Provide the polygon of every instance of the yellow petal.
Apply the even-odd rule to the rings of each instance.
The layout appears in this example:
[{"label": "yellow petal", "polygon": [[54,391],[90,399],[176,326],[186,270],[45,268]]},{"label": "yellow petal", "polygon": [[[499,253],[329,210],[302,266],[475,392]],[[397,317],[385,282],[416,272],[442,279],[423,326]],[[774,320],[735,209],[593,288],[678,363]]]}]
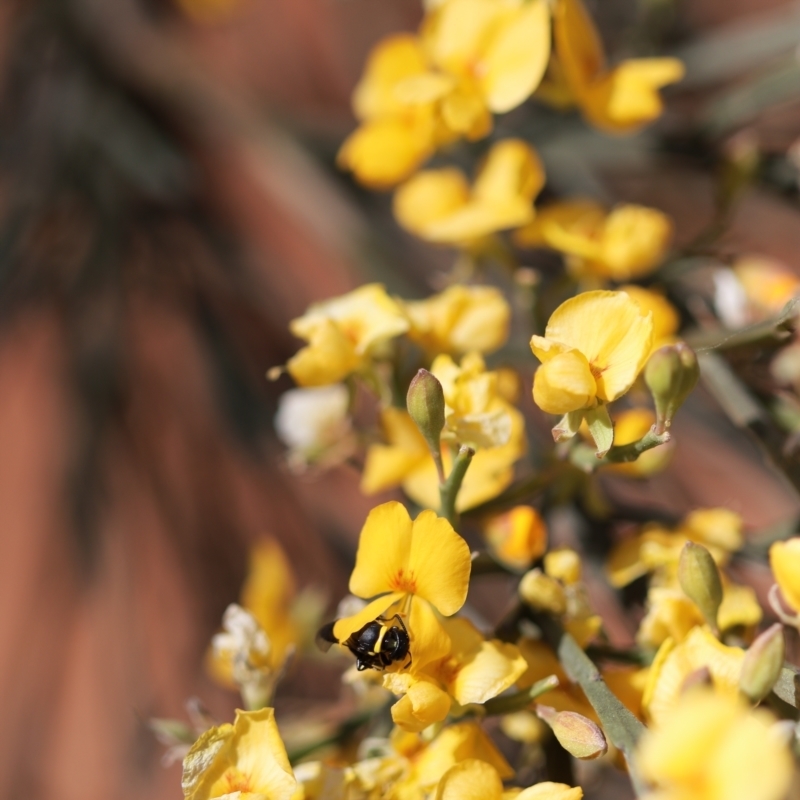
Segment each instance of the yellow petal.
[{"label": "yellow petal", "polygon": [[451,74],[467,77],[472,75],[475,63],[479,60],[497,23],[508,11],[507,4],[490,0],[449,0],[431,20],[425,36],[425,43],[431,58],[438,67]]},{"label": "yellow petal", "polygon": [[352,343],[338,326],[332,320],[323,320],[312,334],[310,344],[302,349],[287,362],[287,369],[297,384],[306,387],[329,385],[338,382],[358,368],[362,359],[358,356]]},{"label": "yellow petal", "polygon": [[490,109],[496,113],[506,113],[526,100],[538,86],[542,79],[549,60],[551,32],[548,7],[544,0],[534,0],[523,5],[518,12],[504,20],[492,38],[481,62],[482,72],[480,79]]},{"label": "yellow petal", "polygon": [[606,573],[612,586],[616,588],[621,588],[648,573],[648,567],[641,558],[642,539],[638,536],[618,542],[613,548],[606,563]]},{"label": "yellow petal", "polygon": [[722,644],[705,627],[696,627],[690,632],[685,640],[670,650],[657,670],[653,664],[650,680],[652,688],[645,692],[648,696],[647,709],[649,715],[657,724],[675,706],[681,694],[685,680],[693,673],[706,667],[709,671],[715,691],[722,695],[738,696],[738,680],[744,655],[744,650]]},{"label": "yellow petal", "polygon": [[663,112],[663,102],[658,92],[659,88],[678,81],[684,76],[684,66],[679,60],[668,58],[634,59],[625,61],[605,75],[586,91],[584,108],[591,122],[600,128],[612,132],[626,133],[634,130],[656,119]]},{"label": "yellow petal", "polygon": [[495,557],[515,569],[523,569],[542,556],[547,546],[547,528],[540,514],[532,506],[517,506],[502,514],[489,518],[484,528],[484,535]]},{"label": "yellow petal", "polygon": [[490,352],[502,346],[507,339],[510,320],[510,307],[503,294],[496,287],[484,286],[467,286],[456,284],[426,300],[404,303],[411,325],[409,336],[430,352],[459,354],[469,351],[484,353]]},{"label": "yellow petal", "polygon": [[450,768],[443,776],[437,788],[436,800],[500,800],[503,790],[502,782],[496,769],[488,763],[474,759],[467,759],[462,762]]},{"label": "yellow petal", "polygon": [[467,204],[469,197],[469,187],[466,179],[461,171],[453,168],[421,171],[395,191],[393,203],[394,214],[400,224],[408,230],[418,235],[425,236],[431,224],[448,217]]},{"label": "yellow petal", "polygon": [[349,589],[356,596],[370,598],[385,592],[409,592],[408,573],[409,560],[412,546],[412,522],[406,508],[400,503],[393,501],[381,505],[371,510],[360,534],[355,566],[350,578]]},{"label": "yellow petal", "polygon": [[515,233],[515,241],[521,246],[546,246],[567,253],[593,258],[599,254],[599,246],[595,240],[599,236],[606,214],[602,206],[594,201],[580,199],[565,202],[553,203],[539,210],[531,223]]},{"label": "yellow petal", "polygon": [[371,51],[367,59],[363,76],[356,88],[353,97],[353,105],[356,116],[362,121],[397,113],[403,110],[404,105],[397,92],[398,83],[410,77],[427,73],[426,59],[420,42],[415,36],[408,34],[396,34],[381,40]]},{"label": "yellow petal", "polygon": [[410,637],[410,650],[412,657],[410,668],[414,671],[419,671],[432,662],[445,657],[449,653],[451,646],[450,638],[430,604],[417,596],[411,599],[411,605],[407,627]]},{"label": "yellow petal", "polygon": [[462,706],[471,703],[480,704],[491,698],[495,697],[513,685],[527,669],[527,663],[515,645],[494,640],[482,642],[476,652],[469,657],[447,684],[449,691]]},{"label": "yellow petal", "polygon": [[558,0],[555,7],[553,32],[557,56],[567,81],[574,92],[580,96],[583,89],[594,80],[605,69],[605,57],[601,40],[592,20],[584,6],[579,0]]},{"label": "yellow petal", "polygon": [[341,168],[351,170],[362,184],[375,189],[388,189],[403,181],[416,171],[420,165],[431,156],[435,148],[435,130],[433,118],[423,110],[396,117],[382,118],[364,123],[345,140],[337,156],[337,163]]},{"label": "yellow petal", "polygon": [[524,790],[517,795],[515,800],[580,800],[583,796],[583,791],[581,787],[571,787],[566,784],[545,781],[537,784]]},{"label": "yellow petal", "polygon": [[400,591],[380,596],[365,606],[358,612],[348,617],[343,617],[336,621],[333,632],[335,637],[343,644],[351,635],[379,617],[389,614],[389,609],[405,596]]},{"label": "yellow petal", "polygon": [[576,349],[586,357],[596,377],[598,398],[606,402],[613,401],[628,390],[638,375],[651,351],[653,333],[652,314],[642,315],[638,305],[623,292],[589,291],[567,300],[552,313],[545,332],[545,338]]},{"label": "yellow petal", "polygon": [[468,589],[471,566],[470,550],[464,539],[455,532],[449,522],[427,509],[421,513],[413,523],[407,566],[403,578],[406,590],[428,601],[444,615],[448,616],[457,612],[465,602]]},{"label": "yellow petal", "polygon": [[781,592],[787,603],[796,611],[800,612],[800,537],[795,537],[786,541],[774,543],[770,548],[769,555],[771,568]]},{"label": "yellow petal", "polygon": [[468,759],[477,759],[494,767],[503,780],[513,777],[514,771],[483,730],[474,722],[462,722],[443,729],[436,738],[419,756],[414,769],[414,776],[420,788],[424,790],[434,787],[449,768]]},{"label": "yellow petal", "polygon": [[670,343],[680,326],[680,318],[677,310],[664,295],[658,292],[635,285],[629,285],[620,286],[620,291],[624,291],[638,304],[643,313],[650,311],[653,315],[654,348],[660,347],[664,343]]},{"label": "yellow petal", "polygon": [[[670,219],[663,213],[654,209],[635,205],[625,205],[615,208],[606,218],[602,232],[602,249],[599,257],[607,272],[607,276],[617,281],[628,280],[644,276],[656,268],[664,256],[672,236],[673,227]],[[641,310],[645,312],[649,309],[645,305]]]},{"label": "yellow petal", "polygon": [[451,700],[448,694],[429,681],[423,680],[414,683],[409,687],[407,693],[396,703],[391,707],[392,720],[405,731],[420,732],[432,724],[444,720],[450,710]]},{"label": "yellow petal", "polygon": [[724,508],[715,508],[711,509],[699,509],[690,513],[682,524],[680,530],[693,540],[711,547],[715,547],[730,553],[739,550],[744,544],[742,517],[737,513]]},{"label": "yellow petal", "polygon": [[753,589],[748,586],[729,583],[724,586],[724,592],[722,602],[718,611],[718,623],[720,630],[724,631],[741,626],[747,628],[755,626],[761,621],[763,613]]},{"label": "yellow petal", "polygon": [[[251,712],[237,711],[234,726],[223,726],[228,734],[227,744],[213,755],[208,754],[208,766],[186,795],[189,800],[208,800],[222,797],[230,793],[240,791],[244,794],[263,795],[280,800],[289,800],[295,791],[296,782],[275,722],[273,709],[266,708]],[[204,737],[192,749],[198,748]]]},{"label": "yellow petal", "polygon": [[[519,139],[507,139],[499,142],[491,148],[475,182],[473,193],[476,200],[489,206],[500,205],[518,198],[530,201],[542,190],[545,180],[544,168],[537,154],[531,146]],[[532,6],[544,5],[540,0],[533,0]]]},{"label": "yellow petal", "polygon": [[561,415],[581,409],[593,406],[597,392],[597,384],[591,370],[589,362],[583,354],[577,350],[570,350],[554,357],[542,364],[535,373],[533,387],[533,400],[546,413]]},{"label": "yellow petal", "polygon": [[459,136],[463,136],[473,141],[483,138],[491,132],[493,124],[493,119],[484,99],[471,81],[465,81],[443,98],[440,108],[442,119],[445,125]]}]

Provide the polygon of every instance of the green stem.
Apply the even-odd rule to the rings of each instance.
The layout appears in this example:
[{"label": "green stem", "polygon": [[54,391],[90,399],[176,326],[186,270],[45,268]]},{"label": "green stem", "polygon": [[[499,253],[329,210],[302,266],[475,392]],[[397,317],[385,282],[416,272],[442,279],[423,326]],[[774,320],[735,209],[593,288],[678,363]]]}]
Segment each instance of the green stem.
[{"label": "green stem", "polygon": [[294,765],[300,760],[325,747],[339,743],[363,725],[376,716],[375,707],[358,713],[343,721],[331,735],[307,744],[298,747],[287,754],[290,763]]},{"label": "green stem", "polygon": [[591,472],[603,465],[636,461],[641,454],[660,445],[668,443],[671,439],[671,435],[668,430],[660,434],[651,429],[640,439],[629,444],[612,446],[603,458],[597,458],[593,449],[581,444],[574,447],[570,453],[570,461],[573,465],[586,472]]},{"label": "green stem", "polygon": [[486,716],[493,716],[511,713],[528,708],[533,701],[540,696],[559,687],[559,680],[554,674],[538,681],[527,689],[516,693],[490,699],[483,704]]},{"label": "green stem", "polygon": [[446,518],[454,528],[457,522],[457,516],[455,508],[457,497],[467,470],[475,452],[471,447],[461,446],[454,460],[450,474],[444,482],[440,484],[440,497],[441,505],[440,516]]},{"label": "green stem", "polygon": [[561,628],[554,620],[542,617],[542,627],[547,639],[552,644],[569,679],[580,686],[596,713],[610,742],[622,752],[627,762],[632,783],[637,797],[643,796],[648,788],[638,774],[633,761],[633,755],[638,739],[645,730],[644,726],[621,702],[605,684],[597,667],[580,647],[572,636]]}]

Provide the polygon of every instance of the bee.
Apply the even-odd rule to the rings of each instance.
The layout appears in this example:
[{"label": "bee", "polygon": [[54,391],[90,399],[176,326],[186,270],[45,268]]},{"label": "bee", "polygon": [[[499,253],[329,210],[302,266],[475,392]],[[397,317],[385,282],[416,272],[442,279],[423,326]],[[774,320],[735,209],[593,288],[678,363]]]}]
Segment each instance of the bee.
[{"label": "bee", "polygon": [[369,669],[384,670],[393,663],[407,659],[406,667],[410,666],[412,660],[410,652],[410,638],[406,627],[399,614],[389,618],[380,617],[368,623],[343,641],[338,640],[333,633],[335,621],[324,625],[317,634],[317,642],[321,649],[327,651],[331,644],[338,643],[349,649],[355,657],[358,671]]}]

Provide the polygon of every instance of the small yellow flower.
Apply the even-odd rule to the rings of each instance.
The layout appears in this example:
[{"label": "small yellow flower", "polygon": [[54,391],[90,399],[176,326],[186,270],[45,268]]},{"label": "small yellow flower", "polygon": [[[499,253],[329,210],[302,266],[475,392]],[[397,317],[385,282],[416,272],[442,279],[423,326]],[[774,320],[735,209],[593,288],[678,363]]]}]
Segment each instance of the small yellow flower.
[{"label": "small yellow flower", "polygon": [[[501,800],[505,797],[501,777],[495,768],[488,763],[474,759],[466,759],[448,770],[442,777],[437,787],[435,800]],[[581,800],[584,791],[579,787],[571,787],[566,784],[550,782],[541,782],[514,794],[515,800]]]},{"label": "small yellow flower", "polygon": [[712,509],[699,509],[690,513],[673,532],[657,524],[649,525],[636,537],[621,542],[612,550],[607,563],[607,573],[612,585],[619,588],[648,573],[658,571],[659,583],[676,585],[677,566],[681,551],[687,540],[706,546],[718,565],[724,566],[732,553],[741,548],[743,542],[742,517],[729,509],[716,508]]},{"label": "small yellow flower", "polygon": [[[240,604],[253,619],[259,629],[266,635],[268,646],[256,648],[264,652],[261,666],[273,673],[278,672],[286,659],[289,649],[298,642],[299,631],[291,612],[295,596],[295,586],[290,565],[285,554],[277,542],[266,538],[250,551],[248,574],[240,594]],[[225,639],[221,644],[210,651],[207,660],[207,665],[212,677],[223,685],[234,688],[239,684],[234,679],[234,656],[236,648],[225,646]]]},{"label": "small yellow flower", "polygon": [[561,415],[613,401],[629,390],[642,368],[651,350],[653,331],[652,314],[642,315],[638,305],[623,292],[591,291],[567,300],[552,314],[543,337],[532,336],[531,348],[542,363],[534,377],[533,398],[544,412]]},{"label": "small yellow flower", "polygon": [[517,506],[502,514],[492,517],[485,523],[483,534],[494,557],[505,565],[517,570],[526,569],[534,561],[543,555],[547,547],[547,527],[540,514],[532,506]]},{"label": "small yellow flower", "polygon": [[736,261],[732,269],[739,281],[749,302],[754,308],[754,318],[760,318],[779,313],[788,301],[800,294],[800,280],[790,269],[780,262],[758,256],[746,256]]},{"label": "small yellow flower", "polygon": [[553,24],[555,51],[561,78],[585,116],[594,126],[611,133],[626,133],[634,131],[658,118],[664,107],[657,89],[680,80],[684,73],[683,63],[673,58],[627,59],[612,69],[608,68],[600,37],[588,13],[580,0],[558,0],[555,7]]},{"label": "small yellow flower", "polygon": [[776,582],[780,589],[781,594],[789,606],[800,615],[800,537],[795,537],[785,541],[775,542],[770,548],[769,555],[770,563]]},{"label": "small yellow flower", "polygon": [[251,712],[237,711],[234,724],[225,724],[206,731],[194,744],[184,760],[182,786],[186,800],[208,800],[236,797],[244,800],[268,797],[272,800],[290,800],[296,790],[296,782],[275,722],[273,709],[265,708]]},{"label": "small yellow flower", "polygon": [[526,670],[527,664],[515,645],[493,640],[486,640],[469,620],[459,618],[442,621],[451,642],[450,654],[410,674],[387,674],[384,679],[384,685],[395,693],[405,695],[391,710],[395,723],[406,730],[420,731],[432,723],[443,720],[450,711],[451,699],[460,705],[482,704],[511,687]]},{"label": "small yellow flower", "polygon": [[471,562],[469,547],[448,522],[431,511],[423,511],[413,522],[402,503],[390,502],[374,508],[370,513],[361,532],[355,567],[351,575],[349,587],[351,593],[362,598],[375,598],[356,614],[337,621],[333,632],[337,639],[343,641],[368,623],[383,615],[404,614],[411,641],[412,667],[418,671],[432,661],[446,656],[450,649],[450,640],[435,612],[448,616],[457,612],[465,602],[469,581]]},{"label": "small yellow flower", "polygon": [[760,709],[752,710],[736,696],[722,696],[703,689],[696,689],[686,693],[655,729],[645,735],[639,744],[636,760],[643,777],[655,787],[652,793],[645,796],[652,800],[780,800],[786,796],[792,778],[793,764],[788,748],[771,727],[775,720],[770,713]]},{"label": "small yellow flower", "polygon": [[480,169],[471,190],[463,173],[453,168],[422,171],[398,189],[394,198],[394,211],[399,223],[409,231],[428,241],[467,247],[476,246],[489,235],[498,231],[523,226],[534,217],[533,200],[543,187],[545,180],[544,170],[535,150],[519,139],[506,139],[493,145]]},{"label": "small yellow flower", "polygon": [[[482,359],[475,353],[463,358],[461,366],[456,365],[448,356],[439,356],[432,366],[432,372],[442,383],[446,398],[448,423],[441,439],[445,445],[449,442],[470,443],[479,447],[468,469],[457,498],[456,509],[460,512],[493,498],[502,492],[513,480],[513,464],[524,454],[526,447],[524,419],[521,413],[507,402],[501,392],[502,387],[496,373],[485,372]],[[372,445],[368,450],[361,486],[363,493],[373,494],[400,484],[409,497],[424,507],[437,508],[439,504],[439,482],[436,467],[424,439],[406,412],[396,408],[386,408],[380,416],[387,444]],[[450,448],[445,446],[442,451],[445,470],[449,472],[452,462]]]},{"label": "small yellow flower", "polygon": [[338,166],[351,170],[363,184],[379,189],[391,187],[415,171],[436,149],[439,133],[435,104],[436,96],[408,97],[402,93],[403,84],[424,78],[428,73],[428,63],[419,39],[409,33],[389,36],[377,44],[369,55],[363,76],[354,93],[353,106],[355,115],[363,123],[343,144],[338,155]]},{"label": "small yellow flower", "polygon": [[502,292],[491,286],[475,286],[453,285],[441,293],[420,301],[409,301],[402,304],[410,323],[408,336],[430,354],[446,353],[460,355],[470,351],[490,353],[503,346],[508,338],[511,310]]},{"label": "small yellow flower", "polygon": [[388,296],[380,284],[369,284],[361,287],[345,295],[311,306],[305,314],[289,323],[292,333],[308,342],[287,364],[288,371],[300,386],[320,386],[338,382],[353,372],[368,366],[377,349],[393,338],[406,332],[409,326],[406,317],[398,304]]},{"label": "small yellow flower", "polygon": [[541,209],[531,223],[516,232],[515,241],[522,247],[549,247],[564,254],[568,269],[577,278],[597,281],[602,280],[627,281],[647,275],[655,269],[663,259],[672,236],[673,227],[669,218],[660,211],[637,205],[620,205],[607,213],[602,206],[591,200],[576,200],[552,204]]},{"label": "small yellow flower", "polygon": [[440,145],[464,137],[474,141],[487,135],[492,129],[492,113],[504,113],[523,103],[537,87],[546,67],[550,50],[550,24],[548,7],[544,0],[451,0],[428,15],[422,28],[422,39],[409,35],[395,35],[380,42],[369,56],[364,75],[356,89],[353,100],[354,112],[362,124],[343,144],[337,160],[342,167],[352,170],[360,181],[375,188],[387,188],[410,176]]},{"label": "small yellow flower", "polygon": [[738,683],[745,652],[739,648],[727,646],[718,641],[706,626],[694,627],[682,642],[677,645],[671,638],[664,641],[651,667],[643,702],[646,712],[657,726],[677,704],[684,689],[685,682],[701,670],[707,670],[715,692],[730,699],[739,695]]}]

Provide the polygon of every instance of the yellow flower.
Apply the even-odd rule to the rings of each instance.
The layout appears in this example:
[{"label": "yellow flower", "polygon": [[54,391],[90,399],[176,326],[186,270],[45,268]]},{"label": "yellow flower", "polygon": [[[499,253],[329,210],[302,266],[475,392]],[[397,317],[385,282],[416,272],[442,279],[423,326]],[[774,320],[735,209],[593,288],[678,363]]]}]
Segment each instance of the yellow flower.
[{"label": "yellow flower", "polygon": [[694,627],[680,644],[676,644],[671,638],[664,641],[651,667],[643,702],[647,715],[658,725],[678,702],[686,681],[701,671],[707,670],[716,693],[731,698],[738,696],[739,691],[738,684],[744,653],[740,648],[727,646],[718,641],[707,627]]},{"label": "yellow flower", "polygon": [[645,796],[654,800],[780,800],[785,797],[792,779],[793,763],[787,746],[771,727],[775,721],[771,714],[761,709],[752,710],[736,696],[724,697],[706,690],[697,689],[686,693],[664,718],[658,728],[647,733],[640,742],[636,757],[636,762],[644,778],[654,786],[654,792]]},{"label": "yellow flower", "polygon": [[[437,787],[435,800],[502,800],[504,793],[501,777],[495,768],[488,763],[474,759],[466,759],[448,770],[442,777]],[[579,800],[584,796],[581,787],[572,788],[565,784],[549,782],[541,782],[514,795],[517,800]]]},{"label": "yellow flower", "polygon": [[251,712],[237,711],[234,724],[225,724],[206,731],[194,744],[184,760],[182,786],[186,800],[208,800],[233,797],[256,800],[267,796],[271,800],[290,800],[296,788],[296,782],[275,722],[273,709],[265,708]]},{"label": "yellow flower", "polygon": [[503,564],[517,570],[525,569],[544,554],[547,546],[547,530],[545,522],[537,511],[532,506],[517,506],[504,513],[492,517],[485,523],[483,534],[493,556]]},{"label": "yellow flower", "polygon": [[[273,673],[278,672],[285,661],[288,651],[298,641],[299,631],[292,615],[295,588],[291,568],[284,552],[275,540],[265,539],[250,551],[248,574],[240,594],[240,604],[267,637],[267,648],[255,648],[262,653],[259,663],[264,669]],[[207,664],[212,677],[223,685],[234,688],[241,682],[234,680],[234,656],[237,649],[230,641],[224,640],[209,652]],[[236,626],[239,631],[243,628],[241,624]]]},{"label": "yellow flower", "polygon": [[[635,408],[624,411],[614,419],[614,445],[624,445],[640,440],[652,427],[656,421],[655,413],[651,409],[641,408]],[[632,477],[648,477],[664,470],[672,458],[674,447],[672,441],[658,446],[641,454],[636,461],[611,465],[606,469]]]},{"label": "yellow flower", "polygon": [[442,621],[451,642],[451,648],[448,655],[411,674],[387,674],[384,679],[384,685],[396,694],[405,695],[392,707],[392,717],[396,724],[408,731],[420,731],[435,722],[443,720],[450,711],[451,698],[460,705],[482,704],[511,687],[527,668],[526,662],[515,645],[493,640],[486,640],[471,622],[461,618]]},{"label": "yellow flower", "polygon": [[469,581],[471,562],[469,547],[448,522],[431,511],[423,511],[413,522],[404,506],[396,502],[389,502],[375,508],[370,513],[361,532],[355,567],[351,575],[349,587],[351,593],[362,598],[376,598],[355,615],[338,620],[333,633],[339,641],[343,641],[371,621],[381,616],[404,615],[411,642],[412,667],[416,670],[422,669],[427,663],[446,656],[450,649],[450,639],[436,615],[436,611],[445,616],[455,614],[465,602]]},{"label": "yellow flower", "polygon": [[552,314],[543,337],[532,336],[531,348],[542,363],[534,376],[533,397],[537,405],[546,413],[563,414],[593,408],[599,404],[613,401],[629,390],[650,354],[652,342],[652,314],[643,316],[637,304],[623,292],[591,291],[567,300]]},{"label": "yellow flower", "polygon": [[787,302],[800,293],[800,279],[782,263],[761,256],[747,256],[737,260],[732,269],[742,287],[747,298],[756,311],[759,318],[780,312]]},{"label": "yellow flower", "polygon": [[690,513],[673,532],[656,524],[647,526],[638,536],[621,542],[613,548],[608,560],[606,570],[612,585],[619,588],[650,572],[658,571],[660,584],[676,584],[677,563],[682,549],[687,540],[706,546],[718,565],[724,566],[732,553],[741,548],[743,541],[742,529],[743,521],[739,515],[727,509],[717,508],[713,509],[700,509]]},{"label": "yellow flower", "polygon": [[376,188],[387,188],[410,176],[440,145],[458,138],[481,139],[492,130],[492,113],[504,113],[523,103],[537,87],[546,68],[550,47],[550,27],[548,5],[542,0],[452,0],[431,13],[423,22],[423,40],[411,35],[396,35],[381,41],[369,56],[364,75],[356,89],[353,100],[354,112],[362,124],[343,144],[338,159],[340,166],[352,170],[360,181]]},{"label": "yellow flower", "polygon": [[469,351],[488,353],[500,348],[507,341],[511,314],[509,305],[502,293],[494,287],[453,285],[441,293],[420,301],[409,301],[402,304],[410,323],[408,336],[430,354],[448,353],[460,355]]},{"label": "yellow flower", "polygon": [[460,445],[465,444],[477,449],[505,445],[510,441],[513,423],[512,416],[513,408],[499,393],[496,373],[486,371],[482,357],[476,353],[470,353],[463,358],[459,366],[447,355],[440,355],[432,363],[431,372],[441,383],[446,405],[446,422],[442,437],[443,441]]},{"label": "yellow flower", "polygon": [[789,606],[800,615],[800,537],[795,537],[785,541],[775,542],[770,548],[769,555],[770,563],[776,582],[780,589],[781,594]]},{"label": "yellow flower", "polygon": [[340,167],[350,169],[362,183],[375,188],[391,187],[415,171],[436,149],[438,134],[435,103],[436,96],[409,97],[402,92],[403,83],[425,78],[428,73],[428,64],[419,38],[409,34],[389,36],[374,47],[368,58],[364,74],[355,91],[353,99],[354,114],[363,124],[342,144],[337,160]]},{"label": "yellow flower", "polygon": [[564,83],[588,120],[595,126],[607,132],[622,133],[632,132],[656,119],[662,113],[663,105],[657,89],[682,79],[684,72],[683,64],[675,58],[653,58],[624,60],[612,70],[608,68],[600,37],[590,17],[580,0],[557,0],[554,13],[554,33],[555,53]]},{"label": "yellow flower", "polygon": [[579,279],[626,281],[647,275],[655,269],[663,259],[672,235],[672,222],[661,211],[637,205],[620,205],[608,213],[598,204],[590,200],[577,200],[552,204],[540,210],[532,222],[515,233],[515,241],[522,247],[545,246],[565,254],[568,270]]},{"label": "yellow flower", "polygon": [[[509,485],[513,478],[513,464],[525,453],[526,442],[523,415],[505,400],[497,373],[485,371],[483,362],[479,355],[473,353],[464,357],[460,367],[447,356],[439,356],[432,366],[432,372],[442,383],[447,405],[447,425],[442,438],[444,444],[455,442],[479,447],[467,471],[457,499],[456,510],[463,511],[495,497]],[[381,422],[388,445],[372,445],[368,450],[361,487],[366,494],[373,494],[400,484],[408,496],[420,505],[431,508],[439,506],[439,482],[436,468],[424,439],[406,412],[388,407],[381,413]],[[443,456],[446,472],[451,468],[452,458],[449,447],[443,447]]]},{"label": "yellow flower", "polygon": [[428,241],[467,247],[475,246],[487,236],[498,231],[525,225],[534,217],[533,200],[543,187],[545,180],[543,167],[534,149],[519,139],[506,139],[493,145],[479,171],[472,189],[461,171],[455,168],[421,171],[398,189],[394,198],[394,213],[399,223],[409,231]]},{"label": "yellow flower", "polygon": [[390,340],[408,330],[408,322],[399,305],[387,295],[383,287],[377,283],[361,287],[345,295],[311,306],[305,315],[290,322],[291,333],[308,342],[287,364],[288,371],[300,386],[319,386],[338,382],[351,373],[367,366],[378,348]]}]

